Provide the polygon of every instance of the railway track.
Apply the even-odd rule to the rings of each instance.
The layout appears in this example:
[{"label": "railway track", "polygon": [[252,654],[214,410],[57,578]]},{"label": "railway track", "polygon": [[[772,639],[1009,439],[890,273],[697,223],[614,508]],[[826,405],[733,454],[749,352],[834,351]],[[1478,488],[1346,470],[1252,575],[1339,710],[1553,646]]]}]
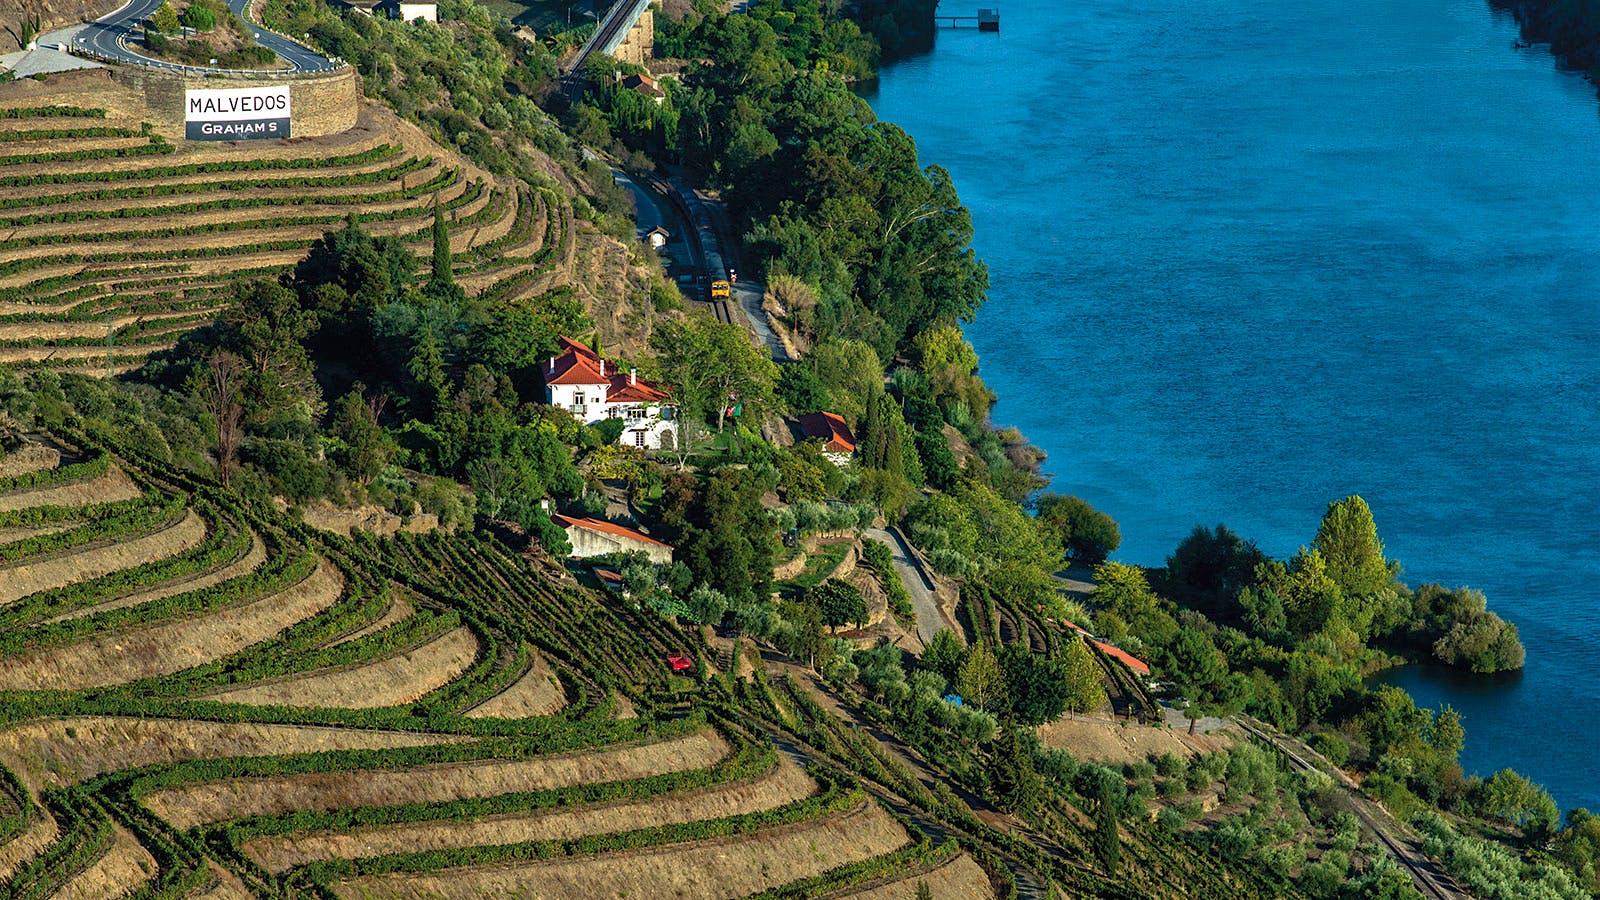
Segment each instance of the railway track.
[{"label": "railway track", "polygon": [[[1357,794],[1355,785],[1341,772],[1337,777],[1340,784],[1346,791],[1351,811],[1379,840],[1392,857],[1409,873],[1415,886],[1426,897],[1436,900],[1470,900],[1470,895],[1460,891],[1437,872],[1435,864],[1416,850],[1394,836],[1374,812],[1369,801]],[[1323,771],[1277,737],[1240,717],[1234,720],[1246,733],[1265,741],[1283,754],[1295,768],[1310,771]]]}]

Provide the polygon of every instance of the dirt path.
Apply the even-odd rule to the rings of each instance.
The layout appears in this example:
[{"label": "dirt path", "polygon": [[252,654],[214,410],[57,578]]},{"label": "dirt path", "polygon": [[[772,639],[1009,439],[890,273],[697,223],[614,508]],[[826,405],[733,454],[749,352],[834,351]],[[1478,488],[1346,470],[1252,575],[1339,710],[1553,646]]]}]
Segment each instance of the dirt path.
[{"label": "dirt path", "polygon": [[273,873],[324,859],[353,859],[396,853],[439,850],[597,835],[729,816],[778,807],[807,797],[816,791],[816,783],[799,767],[784,759],[764,775],[749,780],[639,800],[592,804],[528,814],[497,816],[468,821],[442,820],[348,829],[344,831],[275,836],[250,841],[242,848],[247,855]]},{"label": "dirt path", "polygon": [[880,807],[870,800],[856,808],[840,814],[722,839],[665,845],[639,850],[538,862],[444,870],[423,875],[400,873],[334,882],[333,893],[346,897],[444,898],[513,897],[691,897],[713,900],[739,897],[823,873],[838,866],[890,852],[906,844],[906,831]]},{"label": "dirt path", "polygon": [[546,660],[534,650],[533,663],[521,677],[505,690],[464,713],[469,718],[495,717],[502,718],[521,718],[551,714],[565,707],[567,702],[564,690]]},{"label": "dirt path", "polygon": [[200,546],[207,536],[207,524],[193,509],[189,509],[176,521],[144,534],[95,543],[60,554],[32,560],[0,569],[0,605],[8,604],[35,593],[89,581],[126,569],[175,556]]},{"label": "dirt path", "polygon": [[198,616],[113,632],[77,643],[25,653],[0,660],[0,690],[72,690],[123,683],[172,673],[236,653],[332,606],[343,592],[343,579],[332,565],[323,560],[307,579],[285,590],[245,604]]},{"label": "dirt path", "polygon": [[[0,496],[0,513],[48,505],[77,506],[133,499],[142,495],[142,491],[119,469],[111,468],[105,474],[93,479],[23,491]],[[94,352],[103,355],[104,351],[101,347]]]},{"label": "dirt path", "polygon": [[376,769],[231,779],[190,784],[146,795],[145,806],[181,829],[246,816],[279,815],[298,810],[446,801],[524,791],[543,790],[593,782],[640,778],[669,772],[708,767],[728,755],[728,743],[708,729],[681,738],[519,760],[495,759],[413,766],[405,769]]},{"label": "dirt path", "polygon": [[143,604],[159,600],[182,593],[198,591],[247,574],[261,565],[266,559],[266,547],[259,537],[252,531],[250,546],[242,557],[206,573],[189,576],[158,586],[128,594],[105,603],[84,607],[48,620],[46,624]]},{"label": "dirt path", "polygon": [[223,702],[255,705],[357,709],[385,707],[409,703],[455,679],[475,661],[481,645],[470,629],[463,626],[455,628],[403,653],[352,667],[303,673],[284,679],[209,695],[204,698]]}]

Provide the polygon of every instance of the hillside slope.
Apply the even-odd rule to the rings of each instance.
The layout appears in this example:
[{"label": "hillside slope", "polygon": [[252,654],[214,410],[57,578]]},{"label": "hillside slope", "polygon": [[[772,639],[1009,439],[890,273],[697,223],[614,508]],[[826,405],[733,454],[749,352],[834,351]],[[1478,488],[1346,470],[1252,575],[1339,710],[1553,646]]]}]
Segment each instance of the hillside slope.
[{"label": "hillside slope", "polygon": [[[1,605],[0,674],[0,872],[9,896],[108,896],[135,889],[168,896],[477,896],[516,888],[550,896],[680,893],[731,898],[792,885],[807,897],[869,885],[876,896],[895,895],[881,876],[909,873],[967,896],[993,895],[990,879],[954,844],[942,846],[814,749],[771,742],[728,695],[669,676],[663,654],[705,652],[657,616],[611,605],[582,590],[556,588],[541,572],[475,535],[336,540],[163,467],[100,451],[77,435],[57,447],[67,462],[0,481],[0,533],[33,530],[0,547],[0,583],[37,558],[81,560],[115,547],[127,548],[113,569],[83,580],[64,570],[31,578],[25,594]],[[122,478],[134,488],[110,503],[61,502],[64,487]],[[410,682],[381,695],[338,689],[336,684],[367,685],[379,670]],[[541,683],[538,709],[515,699],[531,674]]]},{"label": "hillside slope", "polygon": [[445,209],[457,281],[468,292],[512,303],[569,285],[609,336],[626,341],[630,306],[609,299],[629,296],[628,283],[644,278],[626,246],[574,217],[571,188],[531,184],[487,172],[380,106],[363,102],[356,127],[334,136],[265,142],[171,144],[122,109],[135,108],[128,92],[99,70],[0,85],[0,363],[100,373],[128,370],[187,331],[214,318],[236,281],[286,272],[316,239],[353,215],[373,234],[402,236],[420,259],[427,259],[433,204]]}]

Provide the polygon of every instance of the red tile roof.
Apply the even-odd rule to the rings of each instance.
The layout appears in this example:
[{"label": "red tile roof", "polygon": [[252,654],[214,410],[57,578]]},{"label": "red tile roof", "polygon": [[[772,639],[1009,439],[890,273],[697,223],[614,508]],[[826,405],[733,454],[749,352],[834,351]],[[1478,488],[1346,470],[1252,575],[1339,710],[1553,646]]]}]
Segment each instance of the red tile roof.
[{"label": "red tile roof", "polygon": [[545,374],[545,384],[579,384],[583,385],[610,384],[610,378],[602,373],[603,361],[588,348],[563,336],[558,342],[565,352],[548,364]]},{"label": "red tile roof", "polygon": [[1108,655],[1124,664],[1133,671],[1142,675],[1150,675],[1150,669],[1148,665],[1120,649],[1104,642],[1094,641],[1095,646]]},{"label": "red tile roof", "polygon": [[669,397],[658,385],[617,370],[614,364],[608,364],[591,349],[579,342],[563,336],[557,340],[564,353],[547,364],[545,379],[546,385],[608,385],[606,402],[659,402]]},{"label": "red tile roof", "polygon": [[665,93],[660,87],[656,80],[646,75],[638,74],[625,77],[622,82],[623,86],[653,97],[664,97]]},{"label": "red tile roof", "polygon": [[666,401],[669,395],[657,386],[643,379],[638,379],[626,374],[618,374],[611,377],[606,399],[607,403],[642,402],[646,403]]},{"label": "red tile roof", "polygon": [[844,420],[836,414],[829,412],[821,412],[801,415],[799,421],[807,437],[822,439],[826,442],[825,449],[830,452],[853,453],[856,446],[855,440]]},{"label": "red tile roof", "polygon": [[652,544],[672,550],[670,545],[628,528],[605,521],[588,518],[577,518],[556,514],[550,517],[559,527],[566,528],[575,527],[636,541]]}]

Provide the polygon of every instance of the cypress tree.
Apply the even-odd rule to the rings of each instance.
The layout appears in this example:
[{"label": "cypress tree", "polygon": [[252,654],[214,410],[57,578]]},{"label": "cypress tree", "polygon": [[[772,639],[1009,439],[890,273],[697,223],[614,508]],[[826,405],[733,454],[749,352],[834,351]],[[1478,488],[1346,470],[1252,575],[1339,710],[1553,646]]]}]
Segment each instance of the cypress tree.
[{"label": "cypress tree", "polygon": [[1117,802],[1113,785],[1109,779],[1103,779],[1099,785],[1096,801],[1095,819],[1095,829],[1091,841],[1094,853],[1108,874],[1113,874],[1117,869],[1120,857],[1120,835],[1118,829]]},{"label": "cypress tree", "polygon": [[464,293],[453,281],[453,261],[448,232],[443,215],[442,204],[436,196],[434,207],[434,218],[432,230],[433,256],[432,270],[425,291],[432,298],[446,302],[459,302],[464,299]]}]

